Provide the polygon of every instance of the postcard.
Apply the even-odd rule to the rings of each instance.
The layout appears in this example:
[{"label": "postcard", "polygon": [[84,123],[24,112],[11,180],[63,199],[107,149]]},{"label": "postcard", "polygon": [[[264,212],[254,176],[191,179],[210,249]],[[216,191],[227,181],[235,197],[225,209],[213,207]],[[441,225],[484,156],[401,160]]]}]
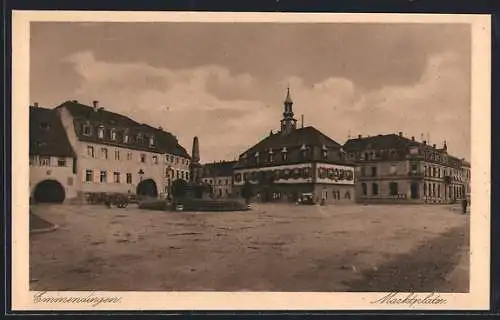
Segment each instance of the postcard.
[{"label": "postcard", "polygon": [[490,20],[489,15],[282,13],[13,11],[12,146],[12,310],[485,310],[489,308],[490,256],[490,71],[491,67]]}]

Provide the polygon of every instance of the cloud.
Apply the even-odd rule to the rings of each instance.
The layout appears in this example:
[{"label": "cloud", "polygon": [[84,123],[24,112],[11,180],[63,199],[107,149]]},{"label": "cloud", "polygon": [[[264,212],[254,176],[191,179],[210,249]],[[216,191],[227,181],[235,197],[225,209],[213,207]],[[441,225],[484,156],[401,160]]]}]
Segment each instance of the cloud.
[{"label": "cloud", "polygon": [[270,83],[246,73],[234,75],[224,66],[208,65],[194,68],[173,70],[155,67],[142,62],[114,63],[97,60],[91,51],[71,55],[64,60],[71,63],[81,79],[81,84],[76,93],[79,100],[86,101],[98,100],[105,108],[126,114],[139,121],[162,127],[176,135],[183,146],[190,151],[193,136],[199,136],[202,161],[209,161],[234,158],[268,134],[271,129],[278,129],[282,111],[282,104],[286,87],[290,85],[297,120],[303,113],[306,125],[313,125],[340,143],[344,143],[348,133],[364,135],[403,131],[408,136],[413,135],[419,138],[421,133],[430,132],[433,141],[440,143],[447,138],[450,150],[468,158],[470,145],[469,77],[461,57],[451,51],[430,56],[419,81],[409,86],[388,86],[372,91],[363,91],[348,79],[331,77],[314,84],[305,83],[302,79],[292,75],[274,83]]}]

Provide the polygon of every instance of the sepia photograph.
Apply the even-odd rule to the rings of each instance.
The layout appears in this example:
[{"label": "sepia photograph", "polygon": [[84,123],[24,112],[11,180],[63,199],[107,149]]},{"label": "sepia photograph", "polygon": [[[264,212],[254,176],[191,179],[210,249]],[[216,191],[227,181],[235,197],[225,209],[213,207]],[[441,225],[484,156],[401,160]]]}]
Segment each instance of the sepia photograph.
[{"label": "sepia photograph", "polygon": [[[121,308],[112,300],[133,293],[179,293],[183,294],[252,293],[255,300],[264,299],[266,293],[285,294],[315,294],[346,293],[345,301],[337,299],[337,306],[357,306],[346,301],[364,293],[364,307],[399,307],[450,308],[454,298],[483,306],[488,303],[489,261],[489,88],[489,46],[489,18],[475,16],[482,24],[478,29],[471,17],[395,18],[391,15],[350,15],[346,22],[333,14],[314,20],[314,13],[307,20],[295,14],[242,16],[200,14],[167,19],[176,15],[158,12],[154,17],[105,19],[114,15],[82,13],[25,18],[22,52],[30,68],[21,68],[26,80],[19,116],[26,116],[21,156],[18,170],[26,172],[26,182],[19,182],[24,203],[12,218],[25,217],[22,223],[26,246],[24,252],[28,302],[39,308],[73,303],[85,307]],[[282,305],[293,300],[275,298],[269,301]]]}]

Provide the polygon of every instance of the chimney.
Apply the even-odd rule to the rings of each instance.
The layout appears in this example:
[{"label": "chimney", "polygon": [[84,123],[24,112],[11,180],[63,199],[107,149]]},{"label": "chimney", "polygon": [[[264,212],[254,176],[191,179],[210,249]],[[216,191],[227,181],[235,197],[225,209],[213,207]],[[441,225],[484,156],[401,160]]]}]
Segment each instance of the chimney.
[{"label": "chimney", "polygon": [[361,139],[362,137],[362,135],[360,133],[358,136],[358,139]]},{"label": "chimney", "polygon": [[304,126],[304,116],[302,113],[301,118],[301,128],[305,127]]},{"label": "chimney", "polygon": [[98,101],[93,101],[93,108],[96,109],[97,109],[99,105]]},{"label": "chimney", "polygon": [[38,102],[34,102],[34,105],[33,103],[34,108],[38,108],[39,106]]},{"label": "chimney", "polygon": [[402,137],[403,135],[403,133],[401,131],[398,133],[399,137]]},{"label": "chimney", "polygon": [[436,148],[436,144],[433,144],[433,148],[435,149]]},{"label": "chimney", "polygon": [[412,141],[415,141],[415,137],[413,135],[411,138]]},{"label": "chimney", "polygon": [[426,145],[427,145],[427,141],[425,140],[423,140],[423,144]]}]

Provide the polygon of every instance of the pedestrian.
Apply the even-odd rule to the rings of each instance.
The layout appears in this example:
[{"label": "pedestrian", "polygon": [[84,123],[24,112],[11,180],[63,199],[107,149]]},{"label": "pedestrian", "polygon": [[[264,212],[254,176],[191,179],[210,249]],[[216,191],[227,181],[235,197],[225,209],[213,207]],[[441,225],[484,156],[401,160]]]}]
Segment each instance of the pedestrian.
[{"label": "pedestrian", "polygon": [[463,214],[466,214],[467,210],[468,203],[467,198],[463,198],[462,201],[462,210]]}]

